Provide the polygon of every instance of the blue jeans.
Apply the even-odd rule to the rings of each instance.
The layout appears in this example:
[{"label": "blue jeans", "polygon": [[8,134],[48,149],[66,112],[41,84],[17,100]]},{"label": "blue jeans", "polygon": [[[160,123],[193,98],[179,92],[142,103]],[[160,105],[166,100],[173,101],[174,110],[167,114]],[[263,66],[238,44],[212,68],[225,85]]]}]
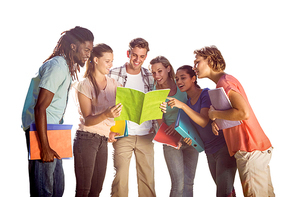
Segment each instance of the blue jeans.
[{"label": "blue jeans", "polygon": [[97,134],[81,131],[76,131],[76,137],[74,141],[74,161],[76,180],[76,197],[82,196],[86,196],[90,197],[95,196],[99,196],[102,189],[103,184],[105,177],[106,172],[108,151],[107,140],[106,136],[101,136]]},{"label": "blue jeans", "polygon": [[[30,196],[31,196],[38,197],[36,196],[49,197],[53,196],[56,197],[60,197],[63,195],[64,189],[64,173],[62,164],[62,160],[56,159],[55,158],[53,162],[48,162],[44,163],[40,160],[29,160],[29,170],[30,192]],[[29,151],[29,133],[27,130],[26,132],[27,147]]]},{"label": "blue jeans", "polygon": [[170,197],[193,197],[193,188],[196,169],[199,154],[197,150],[191,146],[186,145],[188,144],[183,143],[181,148],[178,150],[170,146],[164,145],[163,147],[165,160],[167,164],[169,172],[171,179],[172,186],[171,188]]},{"label": "blue jeans", "polygon": [[233,186],[236,172],[237,169],[236,160],[234,156],[230,157],[227,146],[226,145],[223,147],[215,153],[213,154],[206,154],[207,156],[208,163],[211,174],[216,184],[216,196],[219,197],[234,197],[236,196],[235,191]]}]

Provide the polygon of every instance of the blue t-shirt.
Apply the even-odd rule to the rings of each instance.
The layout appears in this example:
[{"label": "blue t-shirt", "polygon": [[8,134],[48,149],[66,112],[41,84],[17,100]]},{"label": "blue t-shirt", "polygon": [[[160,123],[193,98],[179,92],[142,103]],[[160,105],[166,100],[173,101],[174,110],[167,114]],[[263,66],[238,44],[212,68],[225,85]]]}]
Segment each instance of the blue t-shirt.
[{"label": "blue t-shirt", "polygon": [[[211,125],[212,121],[210,119],[208,123],[204,128],[194,122],[195,121],[190,120],[191,122],[196,128],[204,144],[205,148],[205,152],[208,154],[212,154],[216,152],[221,148],[226,145],[226,144],[222,130],[219,131],[219,135],[217,136],[213,134]],[[197,102],[193,105],[191,105],[191,99],[189,98],[187,102],[187,104],[190,108],[199,113],[200,113],[201,109],[204,108],[210,108],[211,104],[210,98],[208,92],[209,88],[204,88]]]},{"label": "blue t-shirt", "polygon": [[68,99],[68,93],[72,80],[66,60],[63,56],[57,56],[52,58],[43,64],[40,68],[37,76],[31,80],[30,86],[28,91],[23,110],[22,115],[22,126],[24,130],[28,129],[31,123],[35,123],[34,111],[40,88],[43,88],[55,94],[51,103],[46,110],[47,120],[47,124],[57,124],[62,123],[63,116],[64,114]]}]

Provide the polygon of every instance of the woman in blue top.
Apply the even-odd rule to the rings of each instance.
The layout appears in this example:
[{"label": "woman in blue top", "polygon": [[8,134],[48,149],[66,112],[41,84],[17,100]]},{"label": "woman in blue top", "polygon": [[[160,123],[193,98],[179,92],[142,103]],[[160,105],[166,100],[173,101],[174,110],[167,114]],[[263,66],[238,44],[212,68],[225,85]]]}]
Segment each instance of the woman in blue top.
[{"label": "woman in blue top", "polygon": [[[172,183],[170,195],[172,197],[189,196],[193,196],[193,185],[197,163],[198,157],[198,151],[192,147],[183,142],[183,145],[177,149],[171,146],[163,144],[165,145],[163,147],[165,160],[168,168]],[[151,60],[151,69],[155,82],[155,89],[170,89],[169,96],[177,99],[183,102],[187,102],[187,96],[186,92],[181,92],[177,86],[175,82],[175,74],[172,66],[166,58],[162,56],[159,56]],[[176,133],[174,127],[178,112],[178,108],[173,108],[167,107],[166,114],[165,112],[162,120],[158,120],[159,125],[165,122],[169,127],[165,132],[169,135],[175,135]]]},{"label": "woman in blue top", "polygon": [[[191,119],[192,124],[195,126],[204,144],[209,167],[212,176],[215,182],[217,189],[216,193],[217,197],[222,197],[235,196],[235,191],[233,186],[236,170],[236,161],[234,157],[230,157],[223,134],[222,130],[219,131],[219,135],[217,136],[213,134],[211,126],[212,121],[208,118],[208,111],[211,105],[211,102],[208,93],[209,88],[201,89],[197,84],[196,79],[196,75],[191,66],[186,65],[178,68],[176,75],[176,82],[178,87],[182,92],[186,92],[188,96],[187,104],[173,97],[169,97],[170,101],[169,100],[168,105],[172,107],[176,107],[182,109]],[[186,141],[191,145],[191,142],[188,138]]]}]

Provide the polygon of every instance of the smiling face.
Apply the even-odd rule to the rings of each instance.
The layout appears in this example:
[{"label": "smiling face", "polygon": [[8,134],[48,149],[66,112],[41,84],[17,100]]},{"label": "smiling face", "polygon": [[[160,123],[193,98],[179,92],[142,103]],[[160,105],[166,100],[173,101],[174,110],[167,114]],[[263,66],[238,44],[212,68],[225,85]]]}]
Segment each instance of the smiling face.
[{"label": "smiling face", "polygon": [[179,69],[176,74],[175,80],[176,78],[176,83],[181,92],[185,92],[189,90],[190,89],[195,86],[196,76],[191,77],[186,71],[185,69]]},{"label": "smiling face", "polygon": [[127,52],[127,54],[130,59],[130,61],[127,68],[127,72],[130,74],[136,74],[140,73],[141,67],[145,60],[147,56],[147,49],[143,48],[135,47]]},{"label": "smiling face", "polygon": [[194,62],[194,67],[193,69],[198,77],[199,78],[204,78],[209,76],[210,74],[211,69],[210,68],[208,64],[208,60],[201,56],[196,55]]},{"label": "smiling face", "polygon": [[85,63],[89,58],[91,54],[91,52],[93,48],[93,42],[89,41],[85,41],[84,43],[80,43],[79,45],[75,44],[71,44],[71,49],[74,51],[73,56],[74,62],[83,67]]},{"label": "smiling face", "polygon": [[95,67],[95,69],[99,71],[100,73],[104,75],[109,74],[109,72],[111,68],[113,65],[113,53],[108,52],[104,52],[102,57],[94,57]]},{"label": "smiling face", "polygon": [[157,81],[157,84],[161,85],[165,83],[169,77],[170,67],[165,68],[162,63],[154,63],[156,64],[152,64],[151,67],[152,73],[155,81]]}]

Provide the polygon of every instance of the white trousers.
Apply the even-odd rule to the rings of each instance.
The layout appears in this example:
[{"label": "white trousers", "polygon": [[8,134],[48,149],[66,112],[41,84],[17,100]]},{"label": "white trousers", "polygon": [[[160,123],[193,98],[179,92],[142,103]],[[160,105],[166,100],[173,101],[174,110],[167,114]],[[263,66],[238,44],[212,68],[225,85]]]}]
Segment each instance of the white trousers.
[{"label": "white trousers", "polygon": [[242,186],[244,195],[246,197],[275,197],[274,191],[271,180],[269,164],[272,154],[273,147],[271,147],[264,151],[256,151],[250,152],[240,151],[236,152],[235,156]]}]

